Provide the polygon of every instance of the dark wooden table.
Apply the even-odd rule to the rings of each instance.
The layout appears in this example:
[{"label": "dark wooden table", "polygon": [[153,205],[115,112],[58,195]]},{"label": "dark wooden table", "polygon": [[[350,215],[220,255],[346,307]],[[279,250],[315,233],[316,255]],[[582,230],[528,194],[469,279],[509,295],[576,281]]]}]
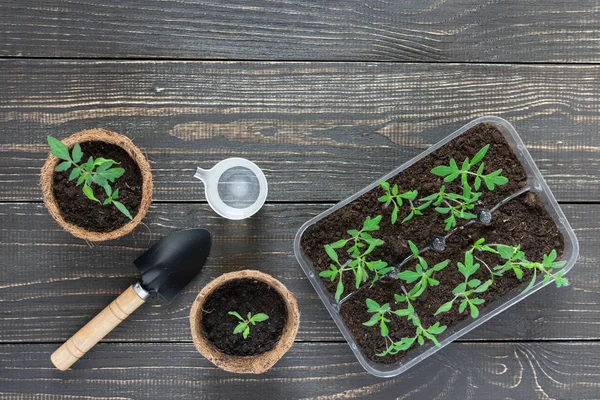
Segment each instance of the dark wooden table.
[{"label": "dark wooden table", "polygon": [[[499,0],[227,1],[223,0],[17,1],[0,2],[0,399],[249,399],[253,398],[376,399],[600,399],[600,222],[600,7],[597,0]],[[569,276],[572,285],[565,289],[545,288],[399,377],[383,381],[362,370],[296,262],[292,250],[293,236],[302,223],[414,156],[476,116],[499,115],[514,123],[574,228],[581,244],[580,259]],[[90,246],[60,229],[42,205],[38,174],[48,150],[44,140],[48,134],[60,138],[91,127],[102,127],[128,135],[148,155],[155,179],[154,202],[142,226],[126,238]],[[258,269],[276,276],[297,295],[301,309],[301,327],[295,345],[272,370],[260,376],[225,374],[201,357],[190,341],[188,310],[199,289],[219,274],[246,268]],[[55,371],[48,358],[53,350],[137,278],[132,260],[157,239],[176,229],[207,226],[215,235],[214,252],[202,275],[170,306],[155,308],[145,305],[68,372]],[[202,185],[191,177],[196,166],[207,167],[228,156],[246,157],[263,167],[270,184],[269,202],[256,217],[239,223],[220,219],[205,204]]]}]

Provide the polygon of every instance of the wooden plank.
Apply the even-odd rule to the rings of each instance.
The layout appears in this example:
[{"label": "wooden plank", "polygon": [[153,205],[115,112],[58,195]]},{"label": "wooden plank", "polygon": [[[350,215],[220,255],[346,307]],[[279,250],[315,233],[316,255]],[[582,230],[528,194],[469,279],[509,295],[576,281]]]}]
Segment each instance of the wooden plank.
[{"label": "wooden plank", "polygon": [[133,398],[156,399],[218,399],[222,398],[255,399],[258,392],[268,399],[463,399],[596,399],[600,389],[600,344],[593,342],[553,343],[454,343],[398,377],[384,380],[370,375],[362,369],[346,345],[339,343],[296,343],[284,357],[269,371],[259,376],[230,374],[217,369],[200,355],[191,343],[183,344],[99,344],[69,371],[61,372],[52,367],[49,358],[54,346],[46,344],[0,345],[0,396],[5,400],[54,399],[66,394],[71,399],[116,399]]},{"label": "wooden plank", "polygon": [[[228,221],[218,217],[204,204],[154,204],[145,220],[148,229],[140,225],[133,235],[114,241],[98,244],[92,248],[60,229],[40,204],[12,204],[0,204],[0,329],[0,342],[63,342],[138,278],[132,261],[152,243],[174,230],[192,227],[208,227],[214,234],[214,245],[210,259],[200,276],[170,305],[157,308],[144,305],[107,337],[107,341],[191,341],[188,322],[189,308],[198,292],[206,283],[223,273],[246,268],[261,270],[278,278],[297,296],[301,310],[300,341],[344,341],[341,335],[294,258],[292,244],[296,231],[305,221],[325,209],[327,205],[303,204],[266,205],[257,218],[241,221]],[[600,321],[600,288],[597,267],[600,263],[600,249],[597,238],[600,234],[600,227],[592,216],[600,214],[600,204],[564,205],[568,218],[576,230],[581,245],[580,260],[569,275],[571,286],[559,289],[547,287],[469,334],[465,340],[537,340],[560,339],[600,339],[598,328]]]},{"label": "wooden plank", "polygon": [[443,1],[404,0],[401,5],[391,2],[350,0],[341,4],[324,0],[304,2],[278,0],[225,2],[217,0],[193,1],[152,1],[130,0],[116,2],[75,0],[65,4],[48,1],[23,0],[18,2],[3,1],[0,17],[0,55],[22,57],[105,57],[114,58],[145,57],[202,59],[339,60],[531,62],[599,62],[600,8],[595,0],[568,1],[544,0],[535,2],[478,0]]},{"label": "wooden plank", "polygon": [[204,200],[202,185],[192,177],[196,166],[208,167],[230,155],[250,158],[264,168],[270,184],[270,201],[339,201],[411,158],[476,117],[492,114],[500,115],[515,124],[559,201],[599,201],[600,117],[600,66],[433,64],[353,64],[180,62],[137,62],[0,60],[4,78],[0,84],[0,201],[39,200],[38,173],[47,153],[46,134],[61,138],[86,128],[102,127],[126,134],[148,154],[155,178],[155,200],[172,201]]}]

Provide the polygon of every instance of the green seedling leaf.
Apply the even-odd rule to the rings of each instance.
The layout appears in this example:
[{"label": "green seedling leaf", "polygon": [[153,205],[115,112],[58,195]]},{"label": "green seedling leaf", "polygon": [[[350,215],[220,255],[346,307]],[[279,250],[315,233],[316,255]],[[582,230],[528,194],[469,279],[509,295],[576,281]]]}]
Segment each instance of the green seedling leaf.
[{"label": "green seedling leaf", "polygon": [[266,314],[262,313],[258,313],[251,318],[251,321],[255,322],[261,322],[269,319],[269,316]]},{"label": "green seedling leaf", "polygon": [[471,161],[470,165],[475,165],[481,161],[485,156],[490,146],[489,144],[488,144],[478,151]]},{"label": "green seedling leaf", "polygon": [[418,257],[419,255],[419,251],[417,247],[412,241],[408,240],[408,245],[412,254],[414,257]]},{"label": "green seedling leaf", "polygon": [[369,320],[369,321],[362,323],[364,326],[368,326],[369,327],[374,326],[378,323],[380,319],[380,315],[378,314],[373,314]]},{"label": "green seedling leaf", "polygon": [[125,206],[121,202],[114,200],[113,199],[112,203],[118,210],[131,220],[133,219],[132,216]]},{"label": "green seedling leaf", "polygon": [[246,327],[247,326],[243,323],[239,323],[235,328],[233,332],[233,334],[237,334],[243,331]]},{"label": "green seedling leaf", "polygon": [[228,314],[236,317],[242,321],[244,320],[239,313],[238,313],[234,311],[230,311],[229,313],[228,311]]},{"label": "green seedling leaf", "polygon": [[441,313],[449,311],[452,307],[453,303],[453,301],[450,301],[443,304],[438,309],[435,313],[434,315],[437,315]]},{"label": "green seedling leaf", "polygon": [[338,256],[336,252],[332,247],[331,245],[325,245],[325,250],[330,259],[337,263],[339,262]]},{"label": "green seedling leaf", "polygon": [[71,166],[72,165],[71,161],[66,161],[62,162],[56,166],[55,171],[60,172],[62,172],[68,170]]},{"label": "green seedling leaf", "polygon": [[80,175],[81,171],[82,170],[78,167],[72,169],[68,179],[68,181],[70,181],[76,178]]},{"label": "green seedling leaf", "polygon": [[120,177],[124,174],[125,170],[122,168],[112,168],[102,172],[102,176],[106,179],[111,182],[114,182],[114,180]]},{"label": "green seedling leaf", "polygon": [[469,304],[471,317],[473,318],[477,318],[479,315],[479,311],[477,307],[471,302]]},{"label": "green seedling leaf", "polygon": [[85,194],[88,199],[98,202],[100,202],[94,195],[93,191],[89,185],[85,184],[82,189],[83,193]]},{"label": "green seedling leaf", "polygon": [[341,279],[340,280],[337,286],[335,295],[335,299],[338,301],[340,300],[341,296],[343,293],[344,288]]},{"label": "green seedling leaf", "polygon": [[71,156],[74,163],[77,163],[81,161],[83,154],[81,147],[79,143],[76,143],[73,147],[72,151],[71,152]]},{"label": "green seedling leaf", "polygon": [[60,159],[67,161],[71,161],[68,148],[60,141],[48,135],[47,140],[51,148],[51,154],[52,154]]}]

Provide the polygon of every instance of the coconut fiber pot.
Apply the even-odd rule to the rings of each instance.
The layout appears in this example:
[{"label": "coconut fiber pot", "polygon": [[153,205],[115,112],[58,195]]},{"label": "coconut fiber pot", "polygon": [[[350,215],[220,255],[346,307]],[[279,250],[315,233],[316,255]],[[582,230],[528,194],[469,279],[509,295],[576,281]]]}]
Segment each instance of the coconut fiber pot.
[{"label": "coconut fiber pot", "polygon": [[[299,323],[299,312],[296,300],[292,293],[280,282],[269,275],[258,271],[250,270],[242,271],[224,274],[210,283],[202,289],[192,305],[190,316],[191,330],[194,344],[200,353],[219,368],[230,372],[260,374],[270,369],[291,347],[298,331]],[[259,354],[244,356],[227,354],[215,346],[208,338],[203,326],[203,315],[207,311],[203,310],[207,300],[217,289],[240,280],[250,280],[264,283],[280,295],[285,305],[286,318],[281,335],[273,347],[269,350]],[[257,329],[253,325],[250,329]]]},{"label": "coconut fiber pot", "polygon": [[60,226],[77,237],[90,241],[104,241],[118,238],[129,233],[139,224],[146,214],[151,203],[153,186],[150,165],[140,150],[125,136],[102,129],[91,129],[82,131],[66,138],[62,141],[70,150],[76,143],[93,142],[103,142],[115,145],[125,150],[139,168],[142,179],[142,190],[141,199],[138,210],[132,220],[113,230],[106,232],[98,232],[90,230],[66,221],[61,211],[54,193],[54,180],[55,168],[61,160],[50,153],[41,171],[41,186],[44,204],[52,216]]}]

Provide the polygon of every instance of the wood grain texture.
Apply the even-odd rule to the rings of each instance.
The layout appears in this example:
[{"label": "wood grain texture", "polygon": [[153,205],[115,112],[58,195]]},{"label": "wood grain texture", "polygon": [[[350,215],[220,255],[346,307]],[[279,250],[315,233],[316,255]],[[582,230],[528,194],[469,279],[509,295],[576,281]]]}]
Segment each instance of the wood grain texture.
[{"label": "wood grain texture", "polygon": [[227,156],[248,157],[264,169],[270,184],[269,201],[339,201],[406,161],[476,117],[493,114],[507,118],[516,127],[559,201],[600,201],[600,136],[597,129],[600,124],[600,66],[561,66],[517,65],[336,63],[327,64],[295,63],[178,62],[143,62],[0,60],[3,77],[0,87],[0,201],[30,201],[39,199],[38,174],[47,152],[46,134],[61,138],[86,128],[101,127],[125,134],[149,156],[155,181],[154,199],[161,201],[204,200],[202,184],[192,177],[196,166],[210,167]]},{"label": "wood grain texture", "polygon": [[[317,295],[294,258],[292,244],[297,229],[307,220],[329,206],[312,204],[269,204],[254,218],[243,221],[227,221],[216,216],[205,204],[156,204],[152,206],[145,221],[153,237],[142,225],[131,235],[90,248],[82,241],[61,230],[40,204],[0,204],[0,304],[0,342],[63,342],[80,328],[137,279],[138,275],[132,261],[154,242],[176,229],[204,227],[212,231],[214,238],[212,253],[200,276],[170,305],[159,307],[144,305],[107,337],[105,341],[165,341],[191,341],[188,318],[190,306],[200,289],[209,281],[226,272],[250,268],[273,274],[297,296],[301,314],[300,330],[297,341],[344,341]],[[465,336],[465,340],[509,340],[600,339],[600,333],[597,328],[600,321],[600,283],[596,268],[600,263],[600,249],[597,245],[600,228],[592,215],[600,214],[600,204],[563,205],[567,217],[575,229],[581,245],[580,259],[569,275],[571,286],[559,289],[547,287]]]},{"label": "wood grain texture", "polygon": [[158,0],[95,1],[77,0],[66,3],[49,0],[0,1],[0,55],[23,57],[107,57],[118,58],[141,57],[205,59],[333,60],[370,61],[375,60],[408,61],[556,62],[600,62],[600,8],[596,0],[567,1],[547,0],[532,2],[516,0],[465,0],[461,1],[405,0],[401,2],[376,0],[335,2],[324,0],[306,2],[297,0],[249,1],[196,0],[192,1]]},{"label": "wood grain texture", "polygon": [[259,376],[235,375],[219,370],[201,356],[191,344],[99,344],[70,371],[63,372],[53,369],[48,357],[54,346],[45,344],[0,345],[0,396],[4,399],[55,399],[62,394],[71,399],[256,399],[259,392],[264,398],[329,400],[340,399],[445,399],[451,400],[498,399],[596,399],[600,389],[600,343],[569,343],[454,343],[398,377],[385,380],[371,376],[358,364],[347,346],[341,343],[296,343],[284,357],[269,371]]}]

